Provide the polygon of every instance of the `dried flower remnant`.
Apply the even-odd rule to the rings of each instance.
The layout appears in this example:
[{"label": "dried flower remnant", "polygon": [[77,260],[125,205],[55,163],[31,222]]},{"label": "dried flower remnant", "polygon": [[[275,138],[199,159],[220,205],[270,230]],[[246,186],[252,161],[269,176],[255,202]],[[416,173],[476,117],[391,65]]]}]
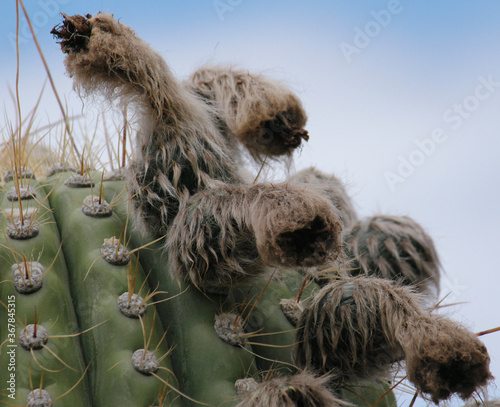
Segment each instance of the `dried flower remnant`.
[{"label": "dried flower remnant", "polygon": [[387,376],[392,364],[405,359],[408,379],[413,382],[419,390],[430,395],[434,402],[447,399],[454,393],[465,399],[471,396],[474,391],[487,384],[492,377],[489,368],[490,359],[485,346],[474,334],[457,323],[438,315],[430,314],[420,306],[421,297],[409,288],[384,279],[366,277],[335,281],[329,284],[317,293],[302,313],[296,338],[298,345],[295,351],[295,360],[299,366],[309,368],[321,374],[339,370],[343,380],[365,380]]}]

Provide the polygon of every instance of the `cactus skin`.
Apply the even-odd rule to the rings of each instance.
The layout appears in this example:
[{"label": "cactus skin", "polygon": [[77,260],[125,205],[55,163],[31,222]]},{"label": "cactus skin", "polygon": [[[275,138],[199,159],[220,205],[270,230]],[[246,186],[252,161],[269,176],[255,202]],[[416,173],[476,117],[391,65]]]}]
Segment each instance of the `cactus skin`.
[{"label": "cactus skin", "polygon": [[247,321],[245,329],[249,336],[249,340],[253,343],[252,347],[257,356],[256,361],[259,370],[289,375],[299,372],[293,363],[291,351],[294,345],[294,328],[281,310],[280,299],[292,297],[287,286],[276,279],[269,280],[269,276],[266,277],[256,278],[248,282],[235,287],[230,291],[229,299],[233,301],[234,306],[241,314],[242,320]]},{"label": "cactus skin", "polygon": [[[155,378],[135,371],[130,361],[134,351],[145,347],[145,340],[151,340],[149,347],[159,359],[168,352],[168,344],[161,341],[163,331],[158,318],[154,318],[154,307],[148,307],[143,319],[146,332],[143,334],[140,321],[121,314],[117,305],[117,298],[123,293],[128,291],[127,274],[129,267],[135,272],[137,264],[137,274],[131,277],[136,279],[134,292],[138,292],[145,279],[145,275],[135,256],[131,256],[130,266],[118,266],[107,263],[101,256],[101,249],[104,239],[120,235],[123,224],[114,213],[107,217],[92,217],[84,214],[81,202],[92,193],[90,188],[74,188],[66,186],[63,181],[69,178],[69,174],[53,175],[46,181],[46,188],[54,189],[49,198],[64,242],[63,248],[71,274],[71,286],[74,300],[78,303],[77,312],[83,330],[91,329],[82,336],[84,354],[93,365],[89,373],[90,384],[92,388],[93,406],[122,405],[149,407],[154,404],[158,396],[158,390],[162,384]],[[162,360],[161,366],[168,371],[158,371],[158,375],[175,388],[177,385],[168,356]],[[177,393],[170,391],[165,402],[174,406],[181,405]],[[154,326],[150,339],[150,328]]]},{"label": "cactus skin", "polygon": [[346,382],[340,392],[340,398],[356,406],[370,406],[375,405],[381,407],[397,407],[397,402],[395,394],[391,390],[390,382],[377,380],[373,380],[371,381]]},{"label": "cactus skin", "polygon": [[[53,405],[90,406],[88,382],[78,336],[68,337],[53,337],[60,335],[77,335],[80,331],[77,321],[69,288],[68,275],[64,254],[60,252],[61,240],[44,190],[33,177],[18,181],[36,190],[36,199],[22,200],[23,212],[27,213],[35,209],[40,208],[35,216],[41,225],[37,236],[29,239],[19,240],[8,237],[4,231],[12,212],[19,208],[19,203],[7,201],[5,192],[14,187],[14,180],[3,185],[0,195],[2,213],[0,217],[0,228],[3,232],[0,237],[0,299],[6,306],[9,298],[15,297],[16,333],[14,343],[9,340],[13,337],[8,335],[7,309],[0,303],[0,343],[2,347],[0,351],[0,400],[24,406],[31,390],[40,386],[43,377],[43,388],[49,391],[52,400],[61,396],[77,384],[77,386],[61,400]],[[41,289],[28,294],[21,294],[13,287],[11,267],[13,263],[23,262],[23,254],[31,261],[36,260],[48,270],[43,277]],[[33,354],[19,346],[18,339],[25,324],[35,324],[35,311],[37,315],[37,323],[47,329],[49,337],[45,345],[71,368],[67,367],[47,349],[32,350]],[[5,389],[9,373],[15,373],[15,399],[8,397],[12,393]],[[15,370],[7,370],[10,360],[8,350],[16,350]],[[9,347],[16,344],[16,348]]]}]

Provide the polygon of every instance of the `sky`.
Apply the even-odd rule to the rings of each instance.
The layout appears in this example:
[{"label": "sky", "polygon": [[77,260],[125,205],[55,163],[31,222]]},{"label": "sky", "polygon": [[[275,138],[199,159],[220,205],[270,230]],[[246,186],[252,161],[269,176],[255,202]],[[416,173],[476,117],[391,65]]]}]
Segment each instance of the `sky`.
[{"label": "sky", "polygon": [[[205,63],[228,64],[265,74],[283,81],[298,94],[307,112],[310,139],[296,156],[294,169],[298,170],[313,165],[322,171],[339,175],[346,183],[360,217],[377,214],[408,215],[418,221],[434,239],[443,267],[441,296],[448,294],[446,302],[461,304],[446,308],[446,314],[476,332],[500,326],[500,271],[500,224],[498,212],[500,205],[500,41],[500,3],[492,0],[473,2],[451,0],[329,1],[264,0],[122,1],[33,0],[25,2],[57,88],[72,114],[84,116],[82,122],[92,124],[102,106],[98,103],[83,102],[73,90],[71,81],[64,73],[63,56],[49,32],[61,19],[59,13],[74,14],[110,12],[133,29],[165,58],[180,80]],[[16,71],[15,34],[15,0],[4,0],[0,21],[0,95],[6,117],[15,117],[9,87],[14,90]],[[20,98],[23,112],[29,112],[34,105],[47,77],[23,17],[20,22]],[[39,127],[62,118],[48,83],[45,89],[37,122]],[[482,337],[490,352],[492,373],[500,378],[500,332]],[[493,385],[489,393],[500,397],[499,390]],[[461,400],[453,399],[450,405],[462,405]],[[402,397],[400,405],[409,405],[408,400]]]}]

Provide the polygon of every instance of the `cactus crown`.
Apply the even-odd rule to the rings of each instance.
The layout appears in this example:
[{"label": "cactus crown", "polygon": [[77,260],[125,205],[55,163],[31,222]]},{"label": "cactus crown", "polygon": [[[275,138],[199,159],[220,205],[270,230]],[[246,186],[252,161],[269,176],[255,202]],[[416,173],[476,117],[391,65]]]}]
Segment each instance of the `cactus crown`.
[{"label": "cactus crown", "polygon": [[[417,293],[420,283],[439,283],[439,264],[431,238],[410,218],[382,216],[360,221],[340,179],[310,168],[281,183],[249,183],[241,174],[241,150],[246,149],[260,163],[267,157],[287,159],[309,136],[304,127],[307,117],[297,96],[284,85],[263,76],[233,69],[203,67],[183,84],[174,77],[164,60],[128,27],[108,14],[63,16],[63,23],[52,30],[66,55],[65,66],[82,93],[100,92],[111,102],[118,100],[135,109],[141,123],[130,158],[125,153],[119,170],[109,176],[91,169],[93,158],[74,153],[79,159],[68,164],[68,152],[50,162],[63,161],[43,177],[27,167],[40,168],[17,133],[12,134],[12,160],[0,192],[1,226],[5,233],[0,236],[0,319],[10,321],[7,331],[0,327],[0,367],[11,362],[10,344],[20,344],[14,356],[19,373],[15,384],[7,389],[8,403],[32,406],[174,406],[203,404],[217,406],[340,406],[348,403],[394,406],[389,373],[394,364],[405,361],[408,377],[418,391],[437,402],[456,394],[466,399],[491,380],[488,351],[474,334],[451,320],[430,313],[420,305],[425,292]],[[358,277],[331,273],[321,280],[322,288],[314,281],[327,269],[341,264],[347,258],[357,262]],[[0,383],[8,383],[12,376],[0,369]]]}]

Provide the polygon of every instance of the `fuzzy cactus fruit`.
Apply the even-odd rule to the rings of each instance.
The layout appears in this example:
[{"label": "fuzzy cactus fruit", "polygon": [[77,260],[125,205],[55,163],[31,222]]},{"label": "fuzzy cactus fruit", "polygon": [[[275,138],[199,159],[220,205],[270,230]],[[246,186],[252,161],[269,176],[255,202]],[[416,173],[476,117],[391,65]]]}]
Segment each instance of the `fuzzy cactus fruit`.
[{"label": "fuzzy cactus fruit", "polygon": [[489,369],[490,358],[484,344],[471,332],[459,324],[441,316],[432,314],[422,309],[419,303],[419,297],[408,287],[398,285],[386,279],[369,277],[335,280],[321,289],[301,315],[297,337],[296,360],[299,366],[315,371],[320,374],[338,373],[331,378],[332,387],[342,386],[344,378],[358,380],[378,378],[387,376],[390,365],[405,359],[408,378],[422,392],[428,394],[435,403],[448,399],[454,392],[464,399],[469,398],[479,387],[487,385],[492,376]]},{"label": "fuzzy cactus fruit", "polygon": [[436,303],[439,290],[440,274],[440,262],[432,239],[417,222],[406,216],[397,216],[379,215],[356,221],[345,235],[345,244],[347,256],[351,260],[349,267],[351,275],[374,275],[380,277],[399,281],[403,284],[416,286],[418,290],[432,299]]}]

